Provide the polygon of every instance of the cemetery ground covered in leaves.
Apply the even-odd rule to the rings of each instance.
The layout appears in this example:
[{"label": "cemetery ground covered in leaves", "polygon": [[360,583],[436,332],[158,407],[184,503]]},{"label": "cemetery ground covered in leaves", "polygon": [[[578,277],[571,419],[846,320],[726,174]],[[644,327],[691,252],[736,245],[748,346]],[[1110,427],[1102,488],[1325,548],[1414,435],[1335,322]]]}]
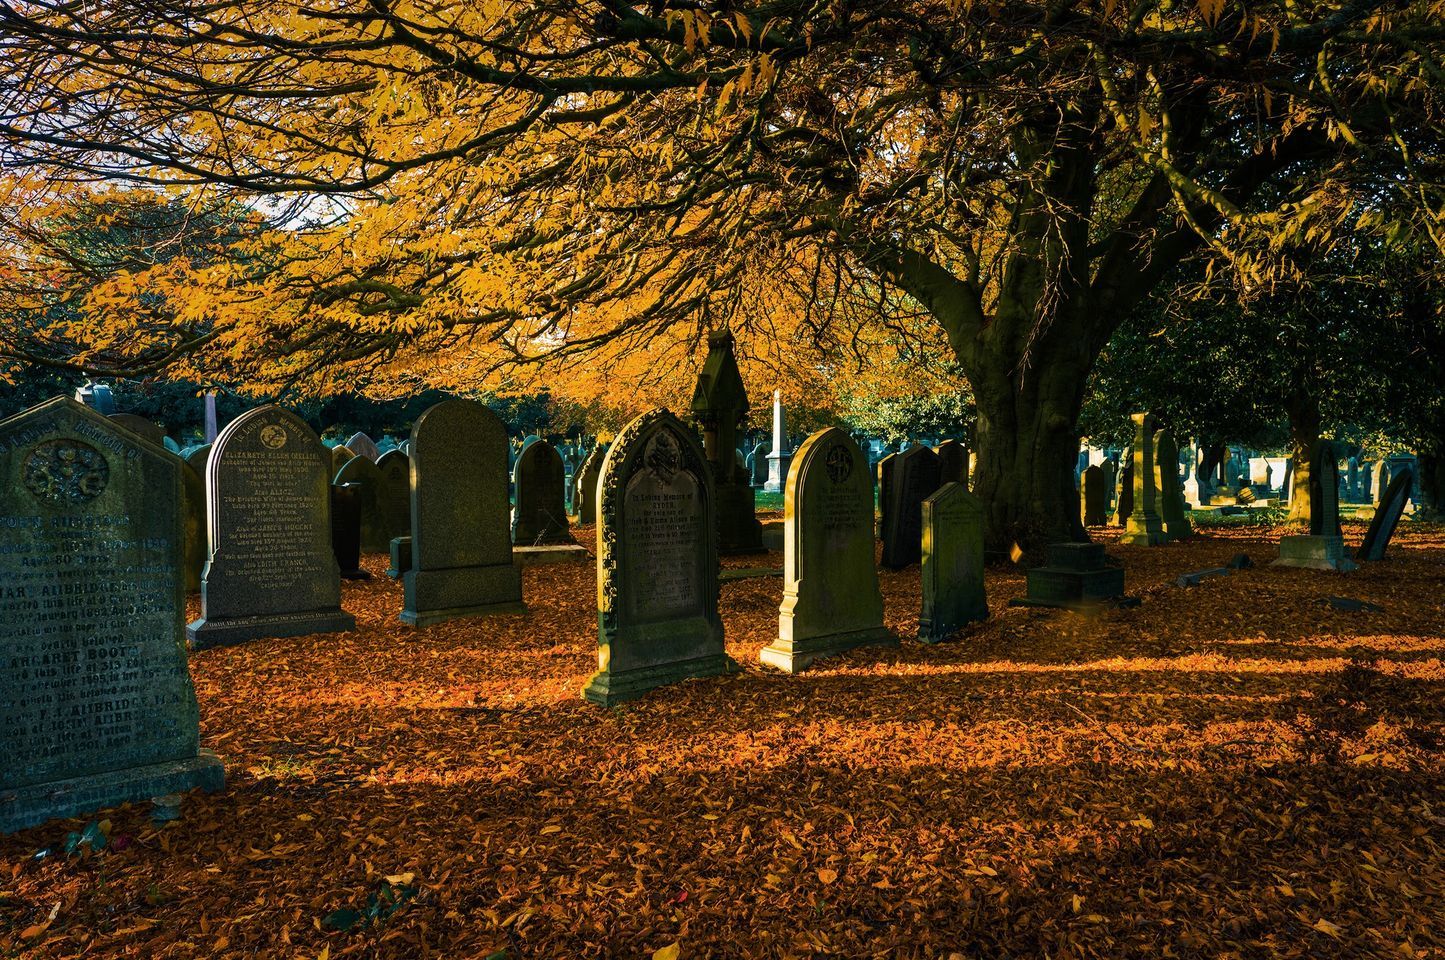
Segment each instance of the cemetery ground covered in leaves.
[{"label": "cemetery ground covered in leaves", "polygon": [[[584,704],[578,691],[596,663],[595,571],[588,563],[526,570],[527,614],[451,622],[416,632],[395,622],[402,591],[373,556],[371,582],[345,584],[344,604],[359,620],[355,633],[276,640],[192,654],[204,743],[226,759],[227,791],[185,799],[180,820],[157,826],[146,804],[0,838],[0,956],[69,957],[1191,957],[1445,957],[1445,795],[1441,792],[1445,719],[1445,529],[1407,523],[1384,561],[1347,576],[1272,568],[1274,532],[1253,528],[1210,531],[1191,542],[1147,549],[1111,545],[1142,605],[1089,617],[1006,605],[1024,590],[1022,570],[989,571],[990,620],[937,647],[916,643],[919,569],[882,573],[888,622],[904,639],[899,649],[860,649],[793,678],[763,670],[757,652],[775,636],[782,582],[775,577],[724,583],[722,610],[739,676],[679,684],[612,711]],[[1172,583],[1182,573],[1221,565],[1243,550],[1260,566],[1185,589]],[[728,566],[782,565],[777,555],[728,559]],[[1339,610],[1330,595],[1365,601],[1383,609]]]}]

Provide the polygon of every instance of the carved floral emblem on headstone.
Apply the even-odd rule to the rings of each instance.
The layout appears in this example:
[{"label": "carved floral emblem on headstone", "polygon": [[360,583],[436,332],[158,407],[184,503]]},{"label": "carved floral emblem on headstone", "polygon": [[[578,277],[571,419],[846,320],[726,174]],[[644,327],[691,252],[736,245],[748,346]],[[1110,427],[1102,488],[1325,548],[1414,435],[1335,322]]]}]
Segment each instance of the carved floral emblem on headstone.
[{"label": "carved floral emblem on headstone", "polygon": [[644,457],[645,466],[664,484],[670,483],[680,465],[681,453],[677,439],[667,430],[661,430],[650,441]]},{"label": "carved floral emblem on headstone", "polygon": [[827,453],[825,463],[827,474],[834,484],[840,484],[846,481],[851,474],[853,467],[853,458],[841,444],[835,444]]},{"label": "carved floral emblem on headstone", "polygon": [[55,439],[40,444],[31,450],[23,466],[23,482],[31,492],[42,499],[55,503],[79,504],[94,499],[106,488],[109,478],[109,466],[104,456],[94,448],[80,441],[69,439]]},{"label": "carved floral emblem on headstone", "polygon": [[272,424],[263,428],[260,434],[260,442],[269,449],[280,449],[286,445],[288,438],[287,433],[284,427],[278,424]]}]

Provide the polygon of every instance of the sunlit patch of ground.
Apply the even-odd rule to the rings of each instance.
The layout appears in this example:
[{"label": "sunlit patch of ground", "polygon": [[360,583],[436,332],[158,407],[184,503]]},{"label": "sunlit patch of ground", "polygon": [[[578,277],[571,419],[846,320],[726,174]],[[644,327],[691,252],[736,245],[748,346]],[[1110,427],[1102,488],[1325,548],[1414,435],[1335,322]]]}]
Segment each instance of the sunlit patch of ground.
[{"label": "sunlit patch of ground", "polygon": [[[158,830],[139,808],[111,814],[117,844],[97,857],[30,859],[81,823],[55,824],[0,840],[0,956],[330,957],[643,957],[676,942],[681,957],[1444,957],[1445,533],[1408,523],[1387,559],[1347,576],[1267,567],[1276,551],[1260,528],[1231,528],[1159,548],[1120,547],[1103,532],[1142,605],[1089,617],[1006,605],[1025,588],[1021,569],[989,571],[991,619],[936,647],[914,641],[920,598],[918,568],[882,574],[888,623],[904,640],[897,649],[858,650],[794,678],[760,668],[757,653],[775,635],[782,582],[773,576],[722,586],[728,648],[742,674],[674,686],[614,711],[583,704],[578,692],[595,665],[595,580],[590,564],[528,569],[527,613],[413,630],[396,622],[402,592],[372,557],[373,581],[343,586],[360,626],[354,633],[267,641],[193,655],[204,742],[225,756],[230,782],[225,794],[187,799],[182,821]],[[363,907],[388,877],[411,874],[418,893],[381,924],[337,934],[320,922],[342,906]],[[1172,585],[1181,573],[1221,565],[1242,550],[1257,567],[1186,589]],[[1330,606],[1330,595],[1365,600],[1383,610],[1348,613]],[[782,566],[776,554],[727,560],[727,567]]]}]

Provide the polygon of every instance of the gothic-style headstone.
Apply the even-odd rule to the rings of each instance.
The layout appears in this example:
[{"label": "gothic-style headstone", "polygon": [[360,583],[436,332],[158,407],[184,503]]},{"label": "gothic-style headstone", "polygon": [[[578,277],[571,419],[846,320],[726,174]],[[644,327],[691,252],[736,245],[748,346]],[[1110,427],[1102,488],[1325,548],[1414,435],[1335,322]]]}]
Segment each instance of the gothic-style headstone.
[{"label": "gothic-style headstone", "polygon": [[380,480],[376,496],[377,521],[386,543],[378,552],[387,553],[392,539],[410,535],[410,484],[411,468],[409,456],[398,448],[383,453],[376,463]]},{"label": "gothic-style headstone", "polygon": [[1356,559],[1360,561],[1378,561],[1383,559],[1387,547],[1409,500],[1413,483],[1413,470],[1406,468],[1396,475],[1387,485],[1382,503],[1376,510],[1364,539],[1356,554]]},{"label": "gothic-style headstone", "polygon": [[1310,491],[1310,534],[1280,537],[1280,557],[1271,565],[1347,572],[1357,568],[1345,549],[1339,521],[1338,504],[1338,470],[1333,441],[1325,439],[1317,442],[1312,453],[1309,479]]},{"label": "gothic-style headstone", "polygon": [[430,408],[414,422],[411,438],[411,567],[404,572],[405,606],[400,616],[403,622],[423,626],[455,618],[523,611],[520,573],[512,561],[512,543],[509,535],[506,460],[507,436],[501,420],[484,405],[473,400],[449,399]]},{"label": "gothic-style headstone", "polygon": [[930,447],[916,446],[887,461],[890,475],[884,481],[886,503],[884,514],[882,564],[891,569],[901,569],[920,560],[922,553],[922,502],[939,488],[939,458]]},{"label": "gothic-style headstone", "polygon": [[665,410],[655,410],[632,421],[616,438],[605,459],[599,484],[598,526],[599,668],[582,691],[587,700],[607,707],[634,698],[653,688],[685,679],[735,672],[738,668],[725,651],[722,621],[718,613],[718,562],[712,470],[691,430]]},{"label": "gothic-style headstone", "polygon": [[340,578],[332,544],[328,453],[309,427],[294,414],[273,405],[250,410],[230,423],[217,439],[207,467],[207,526],[209,554],[202,585],[201,617],[188,626],[187,635],[194,648],[236,644],[264,637],[284,637],[354,629],[355,619],[340,608]]},{"label": "gothic-style headstone", "polygon": [[538,439],[526,444],[516,461],[512,476],[516,503],[512,515],[511,538],[515,546],[531,546],[572,542],[565,504],[566,478],[564,464],[556,448],[546,441]]},{"label": "gothic-style headstone", "polygon": [[183,538],[181,461],[164,450],[72,399],[57,398],[0,422],[0,695],[0,833],[195,788],[220,790],[225,776],[218,758],[199,747],[198,711],[181,630],[184,614],[184,576],[177,564]]},{"label": "gothic-style headstone", "polygon": [[597,486],[606,449],[603,445],[597,444],[587,456],[574,480],[574,508],[580,525],[590,525],[596,523]]},{"label": "gothic-style headstone", "polygon": [[983,504],[959,482],[946,483],[923,502],[923,551],[921,564],[922,606],[919,622],[919,639],[928,643],[941,642],[969,622],[988,619],[984,580]]},{"label": "gothic-style headstone", "polygon": [[354,455],[365,457],[373,462],[379,459],[381,452],[376,443],[366,433],[358,431],[345,442],[345,446],[352,451]]},{"label": "gothic-style headstone", "polygon": [[1184,540],[1192,536],[1193,531],[1184,497],[1179,471],[1179,451],[1171,434],[1161,429],[1155,433],[1155,452],[1159,483],[1159,508],[1166,537],[1170,540]]},{"label": "gothic-style headstone", "polygon": [[709,353],[697,380],[690,412],[703,437],[704,451],[714,471],[719,529],[718,544],[720,553],[727,555],[759,552],[763,550],[761,525],[756,518],[755,494],[745,462],[738,462],[737,443],[746,429],[750,405],[734,354],[734,339],[729,331],[720,331],[709,335]]},{"label": "gothic-style headstone", "polygon": [[865,645],[898,643],[884,625],[882,600],[874,558],[872,485],[866,459],[847,433],[835,427],[815,433],[796,451],[787,484],[784,521],[784,594],[780,609],[778,638],[760,652],[760,662],[791,673],[800,672],[817,659]]},{"label": "gothic-style headstone", "polygon": [[1132,469],[1132,507],[1119,543],[1148,546],[1167,542],[1162,520],[1158,512],[1154,441],[1156,432],[1153,417],[1147,413],[1132,414],[1135,430]]},{"label": "gothic-style headstone", "polygon": [[1107,520],[1107,497],[1104,470],[1098,466],[1090,466],[1084,470],[1081,476],[1081,509],[1082,521],[1085,526],[1103,526]]}]

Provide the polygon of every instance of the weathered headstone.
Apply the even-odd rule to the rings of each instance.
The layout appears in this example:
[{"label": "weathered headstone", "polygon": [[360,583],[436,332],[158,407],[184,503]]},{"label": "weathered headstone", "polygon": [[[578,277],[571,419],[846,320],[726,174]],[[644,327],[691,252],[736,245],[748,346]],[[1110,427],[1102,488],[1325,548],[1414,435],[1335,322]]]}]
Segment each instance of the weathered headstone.
[{"label": "weathered headstone", "polygon": [[549,443],[539,439],[526,445],[517,459],[512,476],[515,499],[511,530],[512,542],[519,547],[572,542],[565,504],[566,477],[564,464],[557,450]]},{"label": "weathered headstone", "polygon": [[388,551],[391,537],[382,522],[378,500],[381,484],[381,474],[377,464],[364,455],[358,454],[345,464],[336,474],[333,482],[336,487],[345,486],[353,488],[348,499],[354,502],[359,530],[359,548],[366,553],[384,553]]},{"label": "weathered headstone", "polygon": [[1036,606],[1081,609],[1123,596],[1125,575],[1122,566],[1109,566],[1103,545],[1094,543],[1062,543],[1047,546],[1047,565],[1029,570],[1027,574],[1027,597],[1009,601],[1013,606]]},{"label": "weathered headstone", "polygon": [[1084,470],[1081,476],[1081,513],[1082,521],[1085,526],[1103,526],[1107,521],[1107,499],[1105,474],[1100,466],[1090,466]]},{"label": "weathered headstone", "polygon": [[1159,510],[1166,537],[1170,540],[1185,540],[1193,535],[1192,524],[1189,517],[1179,473],[1179,451],[1171,435],[1167,431],[1161,430],[1155,433],[1155,454],[1158,467],[1159,489]]},{"label": "weathered headstone", "polygon": [[1132,482],[1133,494],[1131,508],[1119,543],[1150,546],[1167,542],[1162,520],[1158,512],[1154,441],[1155,429],[1153,417],[1147,413],[1132,414],[1135,430],[1132,468]]},{"label": "weathered headstone", "polygon": [[1312,453],[1309,479],[1310,491],[1310,534],[1280,537],[1280,557],[1271,565],[1347,572],[1357,568],[1344,547],[1338,515],[1338,470],[1333,440],[1319,440]]},{"label": "weathered headstone", "polygon": [[791,673],[799,672],[818,659],[864,645],[898,643],[884,625],[882,600],[874,558],[872,485],[866,459],[845,431],[830,427],[811,436],[795,453],[785,496],[784,535],[784,594],[780,609],[778,638],[760,652],[760,662]]},{"label": "weathered headstone", "polygon": [[967,623],[989,618],[984,581],[984,524],[982,503],[959,482],[946,483],[923,502],[923,549],[921,565],[922,605],[919,623],[919,640],[930,643],[942,641]]},{"label": "weathered headstone", "polygon": [[524,611],[520,574],[512,559],[512,544],[509,534],[506,460],[507,436],[501,420],[484,405],[473,400],[449,399],[430,408],[414,422],[411,438],[411,567],[404,572],[405,606],[399,618],[418,627],[455,618]]},{"label": "weathered headstone", "polygon": [[590,525],[596,523],[597,486],[606,449],[603,445],[599,444],[588,454],[575,478],[574,505],[577,521],[581,525]]},{"label": "weathered headstone", "polygon": [[410,535],[410,488],[411,468],[409,456],[398,448],[383,453],[377,462],[379,481],[376,497],[377,520],[387,544],[378,552],[386,553],[393,538]]},{"label": "weathered headstone", "polygon": [[342,467],[355,456],[354,452],[344,444],[339,444],[330,448],[329,452],[331,460],[330,467],[330,474],[333,479]]},{"label": "weathered headstone", "polygon": [[599,485],[598,532],[599,668],[582,691],[587,700],[607,707],[634,698],[653,688],[685,679],[735,672],[739,669],[725,651],[722,621],[718,612],[718,564],[713,474],[692,431],[665,410],[655,410],[632,421],[617,437],[606,456]]},{"label": "weathered headstone", "polygon": [[744,461],[740,462],[736,449],[741,433],[746,430],[750,405],[734,354],[734,337],[724,329],[709,335],[709,353],[698,377],[690,409],[692,417],[702,434],[705,453],[714,472],[718,521],[718,546],[720,554],[729,555],[762,552],[763,548],[761,525],[756,517],[756,495]]},{"label": "weathered headstone", "polygon": [[885,479],[886,505],[884,515],[882,564],[891,569],[901,569],[920,560],[922,553],[922,503],[940,487],[938,455],[929,447],[918,445],[886,461],[891,475]]},{"label": "weathered headstone", "polygon": [[345,442],[345,446],[352,451],[354,455],[365,457],[374,463],[379,459],[381,452],[376,443],[366,433],[358,431]]},{"label": "weathered headstone", "polygon": [[199,748],[198,710],[181,630],[184,614],[184,575],[177,565],[183,537],[181,461],[74,400],[57,398],[0,422],[0,660],[0,833],[195,788],[220,790],[225,776],[216,756]]},{"label": "weathered headstone", "polygon": [[957,440],[946,440],[938,445],[936,452],[939,460],[940,484],[959,483],[966,487],[969,483],[968,464],[968,450]]},{"label": "weathered headstone", "polygon": [[1386,487],[1383,501],[1376,510],[1363,541],[1355,554],[1358,561],[1378,561],[1383,559],[1387,547],[1409,500],[1413,483],[1413,471],[1407,468],[1396,475]]},{"label": "weathered headstone", "polygon": [[231,422],[218,438],[207,466],[207,526],[209,554],[202,585],[201,617],[188,626],[187,635],[194,648],[236,644],[263,637],[284,637],[354,629],[354,618],[341,609],[339,571],[332,545],[329,469],[326,449],[302,420],[280,407],[268,406],[251,410]]}]

